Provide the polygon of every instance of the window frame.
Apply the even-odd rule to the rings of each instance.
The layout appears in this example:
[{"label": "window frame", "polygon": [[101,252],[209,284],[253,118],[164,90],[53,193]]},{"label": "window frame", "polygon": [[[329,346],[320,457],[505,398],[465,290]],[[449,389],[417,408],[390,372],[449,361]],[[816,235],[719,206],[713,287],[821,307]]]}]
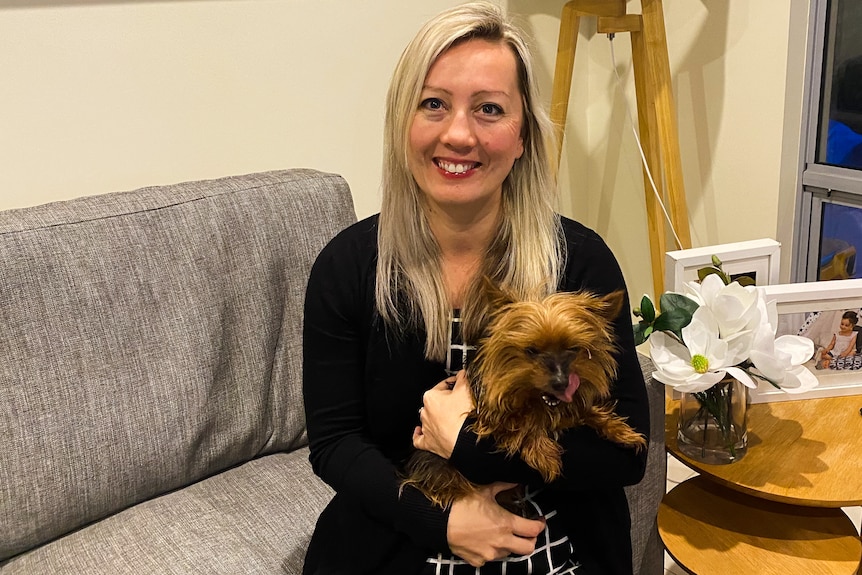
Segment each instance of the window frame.
[{"label": "window frame", "polygon": [[818,131],[822,130],[824,139],[827,126],[821,126],[822,84],[825,71],[831,73],[834,67],[831,55],[826,52],[827,31],[834,33],[837,23],[837,10],[829,11],[830,0],[811,0],[810,8],[808,46],[805,77],[806,88],[803,103],[803,125],[801,143],[793,253],[791,268],[791,276],[796,282],[817,281],[822,223],[821,218],[824,203],[833,203],[862,208],[862,170],[858,170],[819,163],[817,157]]}]

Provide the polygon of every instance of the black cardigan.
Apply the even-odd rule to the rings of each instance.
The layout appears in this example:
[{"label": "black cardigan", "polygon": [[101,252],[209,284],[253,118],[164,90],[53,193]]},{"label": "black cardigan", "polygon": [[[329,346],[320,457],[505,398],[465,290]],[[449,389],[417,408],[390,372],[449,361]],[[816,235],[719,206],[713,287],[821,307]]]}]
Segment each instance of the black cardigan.
[{"label": "black cardigan", "polygon": [[[385,326],[376,313],[374,290],[378,216],[372,216],[344,230],[325,247],[314,264],[307,289],[304,321],[303,384],[312,469],[337,492],[319,519],[307,553],[304,574],[341,574],[408,575],[419,572],[426,557],[449,551],[446,536],[448,513],[431,505],[418,491],[406,488],[400,497],[396,469],[412,450],[412,435],[424,391],[446,378],[443,365],[424,359],[424,334],[404,334]],[[577,552],[588,573],[631,574],[630,514],[622,486],[638,483],[645,472],[646,452],[638,453],[600,438],[591,428],[582,427],[563,433],[563,477],[550,486],[558,495],[556,503]],[[599,294],[625,288],[622,273],[611,251],[597,234],[576,222],[562,218],[568,253],[560,291],[590,290]],[[612,389],[617,410],[638,431],[649,437],[648,400],[633,341],[628,297],[614,326],[620,347],[618,379]],[[489,441],[478,441],[464,426],[450,461],[473,482],[507,481],[536,484],[541,479],[521,461],[497,454]]]}]

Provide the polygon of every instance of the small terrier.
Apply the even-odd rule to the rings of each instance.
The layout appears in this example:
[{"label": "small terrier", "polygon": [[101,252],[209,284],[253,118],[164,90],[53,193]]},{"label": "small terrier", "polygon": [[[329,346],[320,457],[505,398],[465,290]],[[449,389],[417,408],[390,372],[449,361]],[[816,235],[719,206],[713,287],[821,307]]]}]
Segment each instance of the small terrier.
[{"label": "small terrier", "polygon": [[[540,301],[516,301],[489,285],[492,292],[486,333],[479,343],[477,355],[467,372],[475,405],[473,430],[479,438],[491,437],[500,451],[519,457],[550,483],[562,474],[562,450],[557,440],[563,430],[582,425],[590,426],[607,439],[637,450],[645,448],[646,440],[613,411],[614,406],[609,402],[610,386],[616,375],[617,365],[613,354],[616,349],[610,324],[622,309],[623,292],[617,291],[602,297],[585,292],[551,294]],[[406,464],[402,486],[413,485],[440,507],[447,508],[456,499],[478,489],[444,459],[428,451],[416,450]],[[499,502],[514,512],[523,514],[526,510],[509,500]]]}]

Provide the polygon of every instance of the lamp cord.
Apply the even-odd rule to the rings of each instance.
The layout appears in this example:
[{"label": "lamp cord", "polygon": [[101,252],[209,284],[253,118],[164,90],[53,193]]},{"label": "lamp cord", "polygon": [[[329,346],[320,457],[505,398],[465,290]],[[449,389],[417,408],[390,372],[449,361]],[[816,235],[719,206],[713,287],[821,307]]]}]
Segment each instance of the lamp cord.
[{"label": "lamp cord", "polygon": [[637,130],[635,126],[631,109],[626,98],[622,81],[617,68],[613,42],[614,34],[608,34],[612,64],[614,72],[617,82],[617,86],[624,103],[635,140],[641,156],[642,162],[652,188],[654,194],[662,210],[677,244],[678,249],[683,249],[683,245],[674,227],[661,195],[658,191],[650,169],[646,159],[644,150]]}]

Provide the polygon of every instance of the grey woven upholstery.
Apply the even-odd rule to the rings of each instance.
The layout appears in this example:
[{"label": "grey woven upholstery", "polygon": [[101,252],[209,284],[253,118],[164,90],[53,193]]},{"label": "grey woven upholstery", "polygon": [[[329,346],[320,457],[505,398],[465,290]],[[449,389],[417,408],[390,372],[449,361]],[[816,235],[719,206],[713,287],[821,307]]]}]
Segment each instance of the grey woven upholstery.
[{"label": "grey woven upholstery", "polygon": [[638,575],[664,575],[664,548],[659,537],[656,519],[659,504],[666,490],[667,474],[667,456],[665,446],[665,386],[651,377],[654,367],[652,362],[647,356],[639,355],[649,395],[651,427],[647,467],[644,479],[637,485],[626,488],[632,522],[631,532],[633,547],[633,557],[634,573]]},{"label": "grey woven upholstery", "polygon": [[[325,242],[355,219],[348,185],[339,176],[308,170],[286,170],[101,195],[0,213],[0,574],[154,573],[165,574],[299,573],[305,547],[319,513],[332,494],[313,474],[308,463],[301,392],[301,327],[304,292],[310,265]],[[642,520],[634,528],[637,557],[653,556],[641,551],[652,536],[656,505],[654,486],[664,482],[664,466],[651,463],[652,482],[634,489],[633,513]]]}]

